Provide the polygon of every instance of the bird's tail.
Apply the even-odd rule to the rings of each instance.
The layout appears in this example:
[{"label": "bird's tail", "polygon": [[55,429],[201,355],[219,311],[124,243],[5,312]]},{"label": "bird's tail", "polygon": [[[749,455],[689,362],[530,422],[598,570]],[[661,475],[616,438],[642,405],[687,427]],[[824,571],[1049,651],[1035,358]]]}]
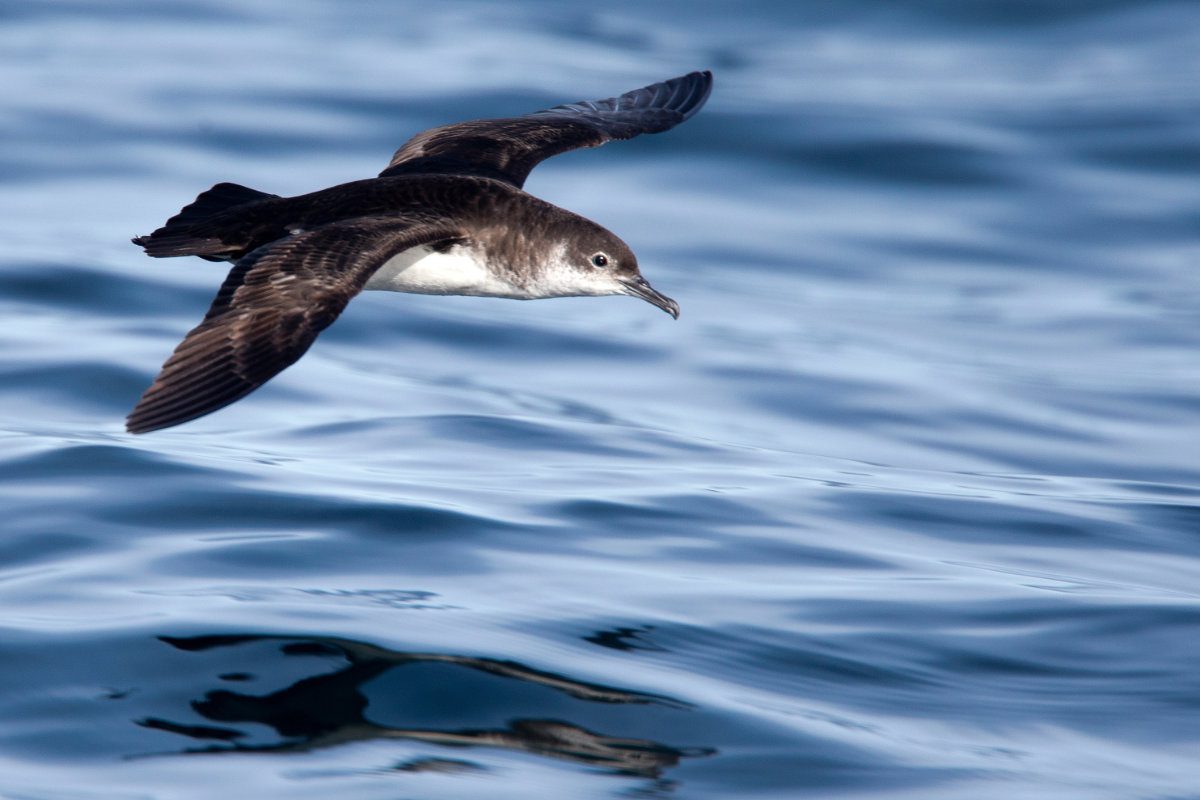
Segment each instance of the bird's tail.
[{"label": "bird's tail", "polygon": [[132,238],[133,243],[143,247],[147,255],[161,257],[196,255],[211,260],[223,260],[241,251],[241,247],[223,240],[218,231],[223,226],[208,224],[217,216],[231,209],[267,199],[276,199],[278,195],[270,194],[232,183],[223,182],[202,193],[152,234]]}]

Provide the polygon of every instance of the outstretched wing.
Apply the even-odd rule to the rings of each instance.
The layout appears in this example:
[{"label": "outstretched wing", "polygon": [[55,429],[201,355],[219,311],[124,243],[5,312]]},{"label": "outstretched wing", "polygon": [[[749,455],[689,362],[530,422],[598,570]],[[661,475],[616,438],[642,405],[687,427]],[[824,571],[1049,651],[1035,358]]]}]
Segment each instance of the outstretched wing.
[{"label": "outstretched wing", "polygon": [[704,104],[712,89],[712,73],[703,70],[634,90],[614,98],[563,105],[519,117],[469,121],[430,129],[412,138],[397,151],[380,177],[420,173],[443,173],[473,175],[497,179],[520,188],[531,170],[544,159],[577,148],[598,146],[614,139],[629,139],[641,134],[663,132],[692,117]]},{"label": "outstretched wing", "polygon": [[126,427],[131,433],[142,433],[176,425],[212,412],[245,396],[301,357],[322,330],[331,324],[377,269],[393,255],[416,246],[463,235],[456,229],[394,217],[366,217],[328,225],[266,245],[243,257],[226,278],[203,321],[185,337],[127,418]]}]

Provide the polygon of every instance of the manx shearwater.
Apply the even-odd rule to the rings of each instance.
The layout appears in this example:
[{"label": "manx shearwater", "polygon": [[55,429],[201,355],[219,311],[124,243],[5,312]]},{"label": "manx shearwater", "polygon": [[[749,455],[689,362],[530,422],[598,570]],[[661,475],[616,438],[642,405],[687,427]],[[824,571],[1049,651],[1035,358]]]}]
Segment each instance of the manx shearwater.
[{"label": "manx shearwater", "polygon": [[517,117],[460,122],[421,132],[401,147],[381,175],[294,197],[281,197],[230,183],[218,183],[151,234],[132,239],[152,257],[195,255],[208,260],[235,262],[202,322],[186,335],[126,420],[129,432],[143,433],[190,421],[240,399],[298,360],[355,295],[364,289],[525,299],[622,294],[639,297],[678,318],[679,304],[652,288],[640,273],[636,256],[620,238],[594,222],[525,193],[521,187],[533,167],[548,157],[575,149],[667,130],[692,117],[703,105],[711,92],[712,74],[703,70],[605,99],[563,105]]}]

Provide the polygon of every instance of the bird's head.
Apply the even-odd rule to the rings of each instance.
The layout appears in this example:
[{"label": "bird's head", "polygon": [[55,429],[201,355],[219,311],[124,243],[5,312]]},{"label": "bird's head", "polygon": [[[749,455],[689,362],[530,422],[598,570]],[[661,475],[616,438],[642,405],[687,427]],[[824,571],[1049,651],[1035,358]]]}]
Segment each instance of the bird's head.
[{"label": "bird's head", "polygon": [[585,227],[575,227],[563,241],[555,254],[553,270],[555,284],[559,286],[563,295],[585,295],[592,296],[622,294],[641,298],[678,319],[680,309],[677,302],[654,289],[640,273],[637,257],[626,243],[608,230],[589,222]]}]

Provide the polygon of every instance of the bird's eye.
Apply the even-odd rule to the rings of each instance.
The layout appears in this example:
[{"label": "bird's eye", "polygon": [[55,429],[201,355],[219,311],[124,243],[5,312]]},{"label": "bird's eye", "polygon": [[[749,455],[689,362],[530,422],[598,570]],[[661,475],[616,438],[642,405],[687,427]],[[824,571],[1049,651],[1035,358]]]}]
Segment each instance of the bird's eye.
[{"label": "bird's eye", "polygon": [[590,257],[590,263],[594,266],[598,268],[606,267],[609,263],[609,258],[604,252],[599,252]]}]

